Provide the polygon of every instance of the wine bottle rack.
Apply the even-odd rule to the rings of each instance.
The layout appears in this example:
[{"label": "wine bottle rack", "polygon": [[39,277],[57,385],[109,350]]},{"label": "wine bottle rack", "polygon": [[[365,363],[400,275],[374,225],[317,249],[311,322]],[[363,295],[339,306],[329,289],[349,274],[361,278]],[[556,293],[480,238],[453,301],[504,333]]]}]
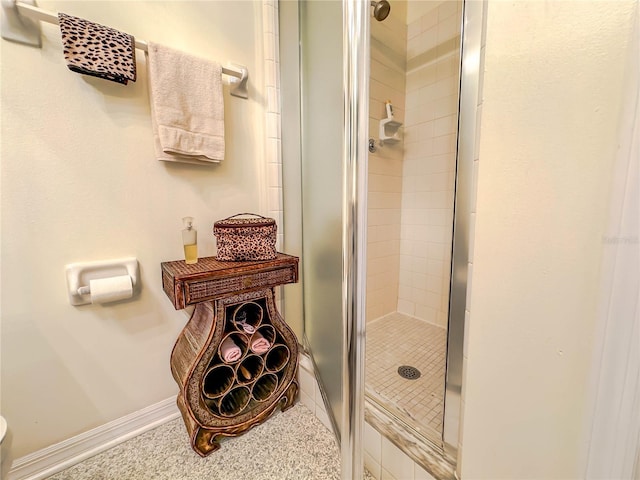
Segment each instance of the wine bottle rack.
[{"label": "wine bottle rack", "polygon": [[[298,343],[295,335],[284,321],[276,308],[274,291],[272,286],[242,293],[224,292],[217,298],[197,303],[190,319],[178,338],[171,355],[171,368],[173,376],[180,387],[177,402],[189,434],[193,449],[203,457],[219,448],[222,437],[239,435],[265,420],[279,407],[284,410],[292,406],[298,392],[297,374]],[[178,278],[182,262],[167,262],[163,265],[163,279],[188,285],[188,280]],[[292,278],[297,279],[297,258],[285,256],[289,266],[295,266]],[[283,272],[278,272],[273,281],[280,282]],[[241,270],[241,274],[250,276],[250,271]],[[226,268],[230,262],[220,262]],[[209,274],[215,278],[216,270]],[[202,274],[196,281],[202,282]],[[255,262],[232,262],[241,264]]]}]

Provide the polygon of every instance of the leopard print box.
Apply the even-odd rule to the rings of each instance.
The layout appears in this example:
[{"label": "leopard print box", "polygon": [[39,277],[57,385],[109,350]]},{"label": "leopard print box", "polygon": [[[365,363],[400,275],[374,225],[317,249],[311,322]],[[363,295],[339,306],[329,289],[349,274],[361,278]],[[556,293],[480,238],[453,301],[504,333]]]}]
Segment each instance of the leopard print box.
[{"label": "leopard print box", "polygon": [[276,244],[277,226],[274,219],[253,214],[238,214],[214,223],[213,232],[217,241],[217,260],[224,261],[270,260],[276,258]]}]

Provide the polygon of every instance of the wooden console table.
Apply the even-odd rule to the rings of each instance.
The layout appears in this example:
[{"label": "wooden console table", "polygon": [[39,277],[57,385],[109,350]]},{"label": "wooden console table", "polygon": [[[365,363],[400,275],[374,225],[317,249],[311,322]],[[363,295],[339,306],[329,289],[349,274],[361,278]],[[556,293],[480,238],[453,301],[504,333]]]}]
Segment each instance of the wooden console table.
[{"label": "wooden console table", "polygon": [[[183,260],[161,263],[163,288],[177,310],[195,304],[195,311],[177,339],[171,355],[171,371],[180,388],[177,403],[189,434],[192,447],[200,456],[205,456],[220,448],[220,439],[225,436],[236,436],[263,422],[280,406],[283,411],[292,406],[297,395],[298,342],[294,333],[283,320],[275,305],[274,286],[298,282],[298,257],[278,253],[275,260],[239,262],[221,262],[212,257],[200,258],[197,264],[187,265]],[[233,345],[235,355],[228,356],[227,345]]]}]

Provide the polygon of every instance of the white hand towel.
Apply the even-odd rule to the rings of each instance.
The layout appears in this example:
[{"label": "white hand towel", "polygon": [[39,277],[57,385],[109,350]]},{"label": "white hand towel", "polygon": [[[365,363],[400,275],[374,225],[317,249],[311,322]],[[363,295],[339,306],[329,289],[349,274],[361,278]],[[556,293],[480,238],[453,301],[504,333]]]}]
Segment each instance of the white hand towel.
[{"label": "white hand towel", "polygon": [[225,146],[224,137],[224,109],[222,91],[221,67],[218,63],[193,56],[164,46],[148,42],[149,87],[152,123],[157,160],[201,164],[219,163],[224,157]]}]

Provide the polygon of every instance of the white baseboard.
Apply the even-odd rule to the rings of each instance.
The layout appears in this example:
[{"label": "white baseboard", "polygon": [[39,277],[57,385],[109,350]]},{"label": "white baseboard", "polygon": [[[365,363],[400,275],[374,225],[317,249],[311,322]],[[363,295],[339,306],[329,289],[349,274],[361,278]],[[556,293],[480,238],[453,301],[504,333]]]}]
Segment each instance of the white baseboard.
[{"label": "white baseboard", "polygon": [[13,463],[7,480],[40,480],[72,466],[82,461],[180,416],[174,396],[165,400],[56,444],[17,459]]}]

